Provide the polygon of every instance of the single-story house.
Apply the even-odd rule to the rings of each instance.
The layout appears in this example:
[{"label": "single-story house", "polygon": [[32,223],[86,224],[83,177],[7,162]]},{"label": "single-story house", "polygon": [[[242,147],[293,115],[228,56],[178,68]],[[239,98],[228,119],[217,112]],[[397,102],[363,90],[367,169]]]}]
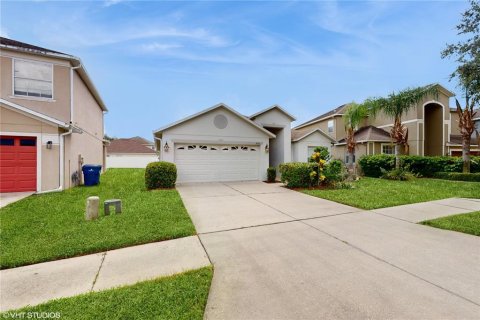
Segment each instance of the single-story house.
[{"label": "single-story house", "polygon": [[306,161],[315,146],[324,146],[331,148],[334,141],[320,130],[316,130],[300,135],[292,136],[291,123],[296,119],[281,107],[275,105],[249,116],[245,116],[225,104],[221,103],[154,131],[156,146],[160,153],[160,160],[176,163],[178,172],[178,182],[236,181],[245,180],[265,180],[267,168],[271,166],[277,166],[281,163],[295,161]]},{"label": "single-story house", "polygon": [[106,162],[107,168],[144,168],[151,162],[158,161],[158,155],[154,148],[154,143],[140,137],[134,137],[132,138],[124,138],[111,140],[107,147],[107,155]]}]

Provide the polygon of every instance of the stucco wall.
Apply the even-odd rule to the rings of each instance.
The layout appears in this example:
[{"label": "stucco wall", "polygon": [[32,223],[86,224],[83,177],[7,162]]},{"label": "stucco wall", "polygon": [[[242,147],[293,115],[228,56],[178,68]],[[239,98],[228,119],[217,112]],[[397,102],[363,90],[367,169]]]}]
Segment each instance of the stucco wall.
[{"label": "stucco wall", "polygon": [[[70,116],[70,72],[69,63],[63,60],[47,58],[46,57],[26,55],[12,51],[2,49],[0,52],[0,97],[4,99],[31,109],[49,116],[64,122],[68,123]],[[53,63],[53,99],[30,97],[14,96],[13,91],[13,58],[35,61]]]},{"label": "stucco wall", "polygon": [[329,149],[330,154],[332,154],[331,140],[330,140],[319,132],[315,132],[303,139],[297,142],[292,142],[292,161],[297,162],[307,162],[308,158],[308,148],[311,147],[323,146]]},{"label": "stucco wall", "polygon": [[275,155],[272,165],[278,165],[278,164],[291,161],[291,125],[292,119],[278,109],[274,108],[254,118],[253,121],[263,127],[284,128],[276,134],[275,142],[272,143],[271,150]]},{"label": "stucco wall", "polygon": [[149,163],[153,162],[158,161],[158,156],[154,154],[108,154],[106,160],[106,168],[145,168]]}]

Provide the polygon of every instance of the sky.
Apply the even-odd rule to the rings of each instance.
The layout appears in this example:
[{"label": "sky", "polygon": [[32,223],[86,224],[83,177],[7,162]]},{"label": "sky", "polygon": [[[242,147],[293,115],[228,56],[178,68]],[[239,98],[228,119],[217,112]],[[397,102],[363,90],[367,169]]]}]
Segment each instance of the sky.
[{"label": "sky", "polygon": [[118,137],[142,136],[152,140],[152,131],[221,102],[247,116],[277,103],[296,117],[298,124],[348,102],[360,102],[369,97],[384,96],[393,91],[438,82],[462,97],[459,88],[448,77],[455,67],[454,59],[441,59],[440,54],[447,44],[460,40],[455,28],[469,4],[463,1],[350,1],[124,1],[118,0],[96,1],[1,1],[0,8],[0,34],[6,37],[74,55],[80,57],[109,109],[105,117],[105,130],[108,135]]}]

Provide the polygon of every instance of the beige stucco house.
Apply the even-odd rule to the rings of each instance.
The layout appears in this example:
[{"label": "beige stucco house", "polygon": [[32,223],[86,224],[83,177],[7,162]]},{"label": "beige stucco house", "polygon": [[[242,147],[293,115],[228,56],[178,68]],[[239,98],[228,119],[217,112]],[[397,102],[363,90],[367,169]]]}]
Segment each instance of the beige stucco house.
[{"label": "beige stucco house", "polygon": [[[249,116],[243,115],[222,103],[154,131],[154,138],[161,160],[176,163],[179,182],[193,182],[248,180],[266,180],[266,171],[269,166],[277,167],[281,163],[293,161],[306,162],[316,146],[323,146],[329,149],[333,157],[346,162],[345,141],[345,128],[342,116],[349,104],[343,105],[293,128],[291,124],[296,119],[282,107],[275,105]],[[458,127],[456,116],[449,107],[449,100],[454,94],[438,84],[439,94],[423,100],[402,119],[409,130],[408,149],[402,151],[411,155],[456,155],[461,146],[458,145]],[[363,155],[372,154],[393,154],[394,148],[389,133],[393,120],[380,113],[375,119],[366,119],[355,135],[357,144],[355,155],[357,159]],[[472,145],[473,152],[478,152],[478,146]]]},{"label": "beige stucco house", "polygon": [[0,162],[1,166],[0,177],[0,192],[31,191],[42,192],[60,190],[70,187],[78,183],[82,164],[105,164],[104,127],[104,114],[107,109],[80,59],[70,55],[5,38],[0,38]]}]

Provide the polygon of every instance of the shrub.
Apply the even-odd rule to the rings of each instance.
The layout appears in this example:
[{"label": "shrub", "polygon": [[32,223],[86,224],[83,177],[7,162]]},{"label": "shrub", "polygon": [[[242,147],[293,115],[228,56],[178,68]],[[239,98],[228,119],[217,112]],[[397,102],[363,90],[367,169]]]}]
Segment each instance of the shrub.
[{"label": "shrub", "polygon": [[382,173],[381,178],[383,179],[394,180],[403,181],[407,181],[411,180],[415,178],[415,175],[406,168],[401,167],[397,169],[393,169],[389,171],[388,171],[382,168],[381,169]]},{"label": "shrub", "polygon": [[160,161],[158,162],[153,162],[148,164],[146,168],[145,175],[145,182],[146,188],[150,190],[160,188],[173,188],[175,184],[177,177],[177,171],[175,163]]},{"label": "shrub", "polygon": [[332,160],[325,165],[323,173],[325,176],[325,182],[328,184],[333,184],[333,183],[345,180],[346,172],[344,165],[340,160]]},{"label": "shrub", "polygon": [[311,172],[316,171],[317,164],[313,163],[293,162],[288,163],[284,163],[279,166],[279,170],[281,174],[281,181],[288,187],[293,188],[297,188],[308,187],[317,182],[316,178],[311,178]]},{"label": "shrub", "polygon": [[[426,177],[431,177],[438,172],[461,172],[463,165],[462,159],[458,157],[452,157],[442,156],[434,157],[412,156],[401,156],[401,168],[408,168],[412,173]],[[365,176],[376,177],[380,177],[382,174],[381,168],[387,171],[393,170],[396,158],[392,155],[370,155],[368,156],[364,156],[359,159],[359,163]],[[480,172],[480,157],[473,156],[471,159],[471,173]]]},{"label": "shrub", "polygon": [[276,178],[276,167],[270,167],[268,168],[267,169],[267,181],[270,182],[275,182]]},{"label": "shrub", "polygon": [[447,180],[462,181],[480,182],[480,173],[469,173],[449,172],[436,172],[433,177],[435,178]]},{"label": "shrub", "polygon": [[[317,160],[321,159],[327,161],[330,159],[330,155],[327,147],[320,146],[314,148],[314,154],[317,153],[318,153],[318,158]],[[318,162],[312,157],[310,157],[308,161],[311,162]]]}]

